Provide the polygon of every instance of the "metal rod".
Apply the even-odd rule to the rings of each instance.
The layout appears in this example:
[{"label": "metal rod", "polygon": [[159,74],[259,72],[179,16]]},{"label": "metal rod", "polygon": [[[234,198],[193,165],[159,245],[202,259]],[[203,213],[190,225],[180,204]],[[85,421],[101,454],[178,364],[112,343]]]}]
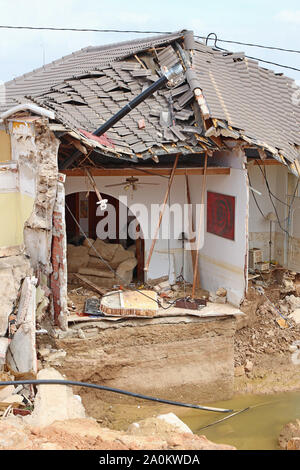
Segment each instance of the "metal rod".
[{"label": "metal rod", "polygon": [[93,134],[97,136],[101,136],[102,135],[125,116],[142,102],[148,97],[154,93],[175,76],[181,73],[183,70],[181,65],[178,64],[173,67],[160,78],[149,87],[127,104],[119,111],[106,122],[96,130]]}]

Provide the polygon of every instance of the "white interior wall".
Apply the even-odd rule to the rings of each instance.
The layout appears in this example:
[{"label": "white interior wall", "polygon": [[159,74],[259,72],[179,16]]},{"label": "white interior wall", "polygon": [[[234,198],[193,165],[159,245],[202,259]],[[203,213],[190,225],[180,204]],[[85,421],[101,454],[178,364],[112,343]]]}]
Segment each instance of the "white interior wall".
[{"label": "white interior wall", "polygon": [[[249,248],[259,248],[263,250],[263,260],[269,260],[270,223],[262,215],[256,205],[252,191],[250,191],[249,202]],[[287,167],[280,165],[266,165],[265,168],[267,178],[271,192],[282,201],[287,202],[287,195],[288,173]],[[254,165],[248,168],[251,183],[253,188],[259,191],[261,195],[254,193],[258,204],[261,210],[266,217],[269,212],[275,213],[264,178],[258,166]],[[272,258],[282,264],[285,264],[284,241],[284,233],[276,221],[272,225]],[[273,197],[274,206],[275,205],[282,228],[286,229],[286,224],[285,219],[287,215],[286,206]]]},{"label": "white interior wall", "polygon": [[[245,265],[247,250],[247,226],[248,196],[245,169],[231,169],[230,175],[207,175],[207,190],[223,193],[236,197],[235,216],[235,240],[233,241],[206,232],[206,209],[205,213],[205,236],[204,245],[200,252],[201,285],[205,290],[214,291],[220,287],[225,287],[228,291],[228,300],[237,306],[243,298],[246,286],[245,273]],[[140,203],[149,208],[149,204],[161,205],[164,199],[168,183],[168,179],[157,176],[140,176],[138,181],[149,183],[160,183],[154,186],[140,186],[137,191],[127,191],[120,187],[106,188],[105,185],[119,183],[126,179],[122,177],[109,177],[99,176],[95,178],[98,189],[102,192],[118,198],[123,202],[122,197],[127,197],[130,209],[140,222],[145,239],[145,262],[148,256],[158,219],[158,212],[151,215],[149,210],[141,210]],[[182,243],[178,238],[183,228],[182,222],[175,217],[174,230],[176,235],[169,240],[167,235],[166,239],[159,238],[155,246],[148,273],[148,279],[154,279],[168,274],[172,280],[181,273],[183,261]],[[181,206],[187,204],[185,176],[175,176],[170,194],[170,205],[177,204]],[[65,185],[66,195],[73,193],[87,190],[86,177],[67,177]],[[195,175],[189,177],[190,190],[192,203],[201,203],[201,197],[203,176]],[[184,278],[190,283],[193,279],[193,274],[190,251],[184,251]],[[168,236],[168,214],[166,213],[163,219],[163,229]],[[149,226],[150,219],[152,232],[147,235]]]}]

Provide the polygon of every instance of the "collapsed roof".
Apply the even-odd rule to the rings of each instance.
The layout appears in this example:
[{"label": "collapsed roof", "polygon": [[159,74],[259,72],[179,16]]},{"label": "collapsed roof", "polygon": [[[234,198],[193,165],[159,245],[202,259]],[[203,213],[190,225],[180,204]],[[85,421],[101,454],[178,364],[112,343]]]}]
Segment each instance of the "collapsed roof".
[{"label": "collapsed roof", "polygon": [[[25,101],[33,103],[55,112],[55,120],[82,143],[105,155],[133,161],[158,157],[179,152],[183,154],[197,154],[222,148],[228,138],[238,140],[251,147],[256,147],[289,166],[296,175],[300,174],[300,166],[298,162],[300,155],[300,121],[299,90],[292,79],[259,66],[256,61],[246,58],[244,54],[217,50],[195,40],[192,31],[182,31],[176,33],[98,47],[88,47],[6,83],[6,104],[0,108],[0,112]],[[174,83],[156,92],[116,124],[100,138],[91,135],[98,127],[161,76],[163,71],[178,63],[182,64],[186,72]],[[195,88],[202,91],[207,112],[204,116],[195,99]]]}]

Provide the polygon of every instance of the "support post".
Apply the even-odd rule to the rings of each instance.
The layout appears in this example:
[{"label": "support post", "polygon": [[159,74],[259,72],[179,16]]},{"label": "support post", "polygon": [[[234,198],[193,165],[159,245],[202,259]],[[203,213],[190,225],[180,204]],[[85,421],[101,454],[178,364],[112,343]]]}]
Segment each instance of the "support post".
[{"label": "support post", "polygon": [[[193,267],[193,272],[197,271],[196,280],[196,286],[200,288],[200,278],[199,267],[197,270],[196,255],[196,250],[191,250],[192,263]],[[185,176],[186,180],[186,185],[187,197],[188,205],[191,206],[191,200],[189,184],[187,172]],[[194,232],[195,234],[195,229],[193,213],[191,213],[189,224],[193,234]],[[190,242],[190,243],[194,243],[195,241],[195,236]]]}]

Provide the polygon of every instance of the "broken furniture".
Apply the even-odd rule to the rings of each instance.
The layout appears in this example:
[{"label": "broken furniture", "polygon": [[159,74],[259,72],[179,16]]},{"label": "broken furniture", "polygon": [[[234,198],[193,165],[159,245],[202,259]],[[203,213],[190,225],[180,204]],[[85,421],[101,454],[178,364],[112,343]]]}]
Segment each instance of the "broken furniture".
[{"label": "broken furniture", "polygon": [[98,286],[108,287],[112,287],[117,284],[127,285],[132,281],[134,268],[137,264],[137,260],[134,255],[134,251],[124,249],[122,245],[118,244],[111,244],[99,239],[95,240],[85,240],[84,245],[78,246],[68,244],[67,251],[68,274],[69,282],[78,283],[77,277],[73,274],[83,275],[88,280]]},{"label": "broken furniture", "polygon": [[101,299],[100,310],[106,315],[129,317],[133,316],[142,317],[152,317],[156,315],[158,310],[157,293],[154,291],[149,290],[131,291],[119,291],[115,293],[109,293]]},{"label": "broken furniture", "polygon": [[84,312],[86,315],[95,316],[102,316],[102,314],[100,308],[100,299],[96,297],[92,297],[90,298],[89,298],[85,301]]},{"label": "broken furniture", "polygon": [[258,248],[253,248],[249,250],[249,258],[248,265],[249,269],[255,270],[256,266],[257,263],[262,262],[262,250]]}]

